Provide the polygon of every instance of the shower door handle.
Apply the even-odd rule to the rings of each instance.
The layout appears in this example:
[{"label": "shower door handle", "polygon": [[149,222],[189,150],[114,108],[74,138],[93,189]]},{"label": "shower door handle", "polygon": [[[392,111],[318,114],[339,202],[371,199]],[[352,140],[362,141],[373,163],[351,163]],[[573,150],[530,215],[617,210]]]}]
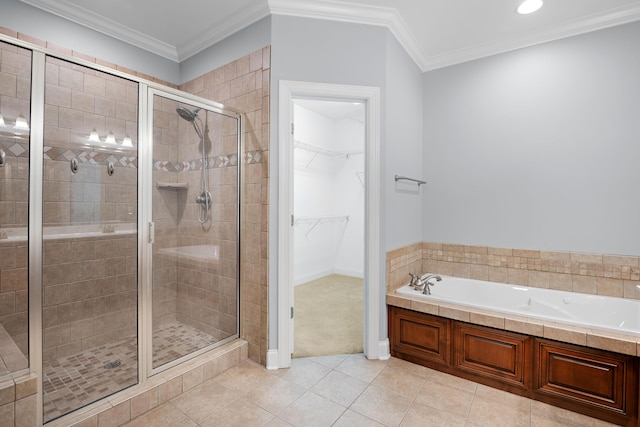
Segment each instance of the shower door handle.
[{"label": "shower door handle", "polygon": [[150,244],[154,244],[155,242],[155,227],[154,222],[149,222],[149,236],[148,240]]}]

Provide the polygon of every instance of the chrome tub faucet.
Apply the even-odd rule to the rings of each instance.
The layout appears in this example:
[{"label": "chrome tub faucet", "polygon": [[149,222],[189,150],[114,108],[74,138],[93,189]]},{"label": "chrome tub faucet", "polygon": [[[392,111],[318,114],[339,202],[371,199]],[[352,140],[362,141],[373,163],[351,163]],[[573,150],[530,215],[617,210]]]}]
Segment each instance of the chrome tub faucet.
[{"label": "chrome tub faucet", "polygon": [[430,286],[435,286],[435,283],[431,281],[432,279],[439,283],[442,279],[439,275],[426,273],[418,278],[418,280],[421,285],[418,289],[422,289],[422,293],[427,295],[431,295]]}]

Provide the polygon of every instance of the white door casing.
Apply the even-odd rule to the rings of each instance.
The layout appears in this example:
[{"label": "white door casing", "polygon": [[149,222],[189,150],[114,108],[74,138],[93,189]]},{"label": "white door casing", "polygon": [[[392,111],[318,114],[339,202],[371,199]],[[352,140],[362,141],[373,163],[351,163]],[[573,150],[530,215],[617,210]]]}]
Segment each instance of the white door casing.
[{"label": "white door casing", "polygon": [[291,224],[291,216],[293,212],[293,136],[291,132],[293,98],[310,98],[335,101],[356,101],[366,103],[365,152],[365,292],[364,353],[368,359],[377,359],[388,356],[380,351],[387,346],[380,339],[380,277],[378,265],[380,261],[380,179],[380,89],[376,87],[341,85],[281,80],[279,84],[279,125],[278,248],[278,343],[277,354],[268,355],[268,368],[273,369],[289,367],[291,362],[292,336],[291,308],[293,275],[293,230]]}]

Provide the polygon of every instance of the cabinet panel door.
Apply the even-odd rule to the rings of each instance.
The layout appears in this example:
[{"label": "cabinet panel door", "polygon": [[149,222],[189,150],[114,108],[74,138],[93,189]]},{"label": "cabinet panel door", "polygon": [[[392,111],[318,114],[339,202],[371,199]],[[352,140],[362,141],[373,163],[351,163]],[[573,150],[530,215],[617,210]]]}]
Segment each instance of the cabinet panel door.
[{"label": "cabinet panel door", "polygon": [[402,354],[433,363],[448,366],[449,361],[450,333],[450,320],[394,307],[389,307],[391,348],[393,355]]},{"label": "cabinet panel door", "polygon": [[[536,362],[538,366],[538,375],[536,381],[536,392],[551,396],[561,396],[575,402],[595,407],[604,408],[624,414],[628,411],[628,407],[635,407],[633,390],[636,376],[633,357],[543,340],[537,340],[536,347]],[[631,391],[631,395],[624,395]]]},{"label": "cabinet panel door", "polygon": [[498,380],[502,383],[526,388],[529,382],[530,374],[530,337],[500,330],[456,322],[454,328],[455,367],[464,371],[487,378]]}]

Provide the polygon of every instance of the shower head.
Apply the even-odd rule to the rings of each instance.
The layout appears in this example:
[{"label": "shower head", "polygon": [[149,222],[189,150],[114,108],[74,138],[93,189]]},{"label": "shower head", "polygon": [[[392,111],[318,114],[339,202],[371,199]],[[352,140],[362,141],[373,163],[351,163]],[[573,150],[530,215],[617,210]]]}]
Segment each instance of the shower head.
[{"label": "shower head", "polygon": [[201,108],[197,108],[192,111],[184,107],[178,107],[176,110],[180,117],[190,122],[194,122]]}]

